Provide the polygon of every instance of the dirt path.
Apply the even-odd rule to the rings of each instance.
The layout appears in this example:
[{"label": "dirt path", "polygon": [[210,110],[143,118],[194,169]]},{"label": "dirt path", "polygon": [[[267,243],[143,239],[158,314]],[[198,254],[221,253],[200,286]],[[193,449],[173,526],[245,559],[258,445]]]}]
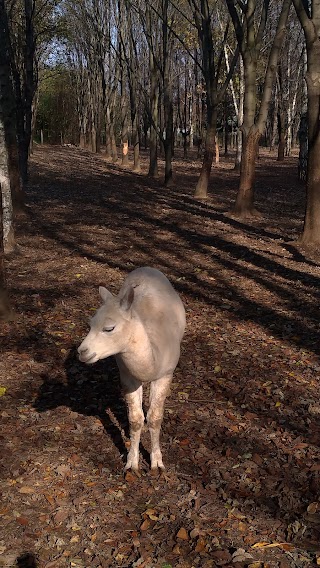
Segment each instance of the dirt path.
[{"label": "dirt path", "polygon": [[[319,291],[319,256],[297,249],[292,242],[302,230],[304,191],[297,181],[295,158],[279,165],[271,155],[262,155],[258,165],[257,206],[264,215],[260,221],[241,222],[224,215],[235,198],[238,177],[226,159],[216,168],[211,184],[211,197],[205,204],[192,199],[199,163],[177,161],[175,188],[167,190],[160,183],[108,164],[102,158],[73,148],[43,148],[34,154],[27,217],[22,224],[18,241],[20,254],[8,261],[8,279],[18,319],[1,327],[0,396],[1,431],[0,436],[0,566],[75,567],[133,567],[146,568],[240,566],[282,568],[315,565],[320,556]],[[97,287],[102,283],[116,293],[125,275],[133,268],[151,264],[166,273],[186,303],[188,325],[173,388],[167,404],[162,436],[163,455],[167,468],[165,477],[153,480],[149,472],[149,437],[145,431],[142,441],[142,476],[122,475],[128,443],[126,413],[119,388],[118,374],[113,360],[88,368],[79,363],[74,353],[87,329],[87,319],[99,303]]]}]

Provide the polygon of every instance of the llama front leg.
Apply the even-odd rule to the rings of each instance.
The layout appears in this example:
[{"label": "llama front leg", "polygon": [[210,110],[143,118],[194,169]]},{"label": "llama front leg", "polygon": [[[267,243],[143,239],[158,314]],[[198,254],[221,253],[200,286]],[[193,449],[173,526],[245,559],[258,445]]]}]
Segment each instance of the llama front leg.
[{"label": "llama front leg", "polygon": [[170,386],[172,379],[171,375],[152,382],[150,386],[150,398],[149,400],[150,404],[147,416],[147,422],[151,438],[151,470],[156,471],[159,467],[160,471],[165,469],[163,463],[159,440],[164,411],[164,406],[165,400],[170,390]]},{"label": "llama front leg", "polygon": [[139,446],[141,433],[144,422],[144,415],[142,407],[143,392],[142,385],[135,385],[136,389],[132,391],[128,390],[129,385],[124,385],[125,391],[125,398],[128,408],[128,412],[130,435],[130,451],[129,449],[125,470],[131,469],[136,472],[139,470]]}]

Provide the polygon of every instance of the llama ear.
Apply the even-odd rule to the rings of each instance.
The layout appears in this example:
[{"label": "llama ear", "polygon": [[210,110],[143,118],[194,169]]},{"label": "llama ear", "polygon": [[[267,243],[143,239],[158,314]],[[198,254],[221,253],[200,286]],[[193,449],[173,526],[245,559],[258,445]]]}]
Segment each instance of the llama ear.
[{"label": "llama ear", "polygon": [[130,308],[133,302],[134,298],[134,288],[132,287],[130,287],[125,293],[123,297],[120,300],[120,306],[124,311],[128,311]]},{"label": "llama ear", "polygon": [[99,286],[99,292],[100,296],[104,303],[105,302],[106,302],[108,298],[112,297],[112,293],[108,291],[105,287],[101,286]]}]

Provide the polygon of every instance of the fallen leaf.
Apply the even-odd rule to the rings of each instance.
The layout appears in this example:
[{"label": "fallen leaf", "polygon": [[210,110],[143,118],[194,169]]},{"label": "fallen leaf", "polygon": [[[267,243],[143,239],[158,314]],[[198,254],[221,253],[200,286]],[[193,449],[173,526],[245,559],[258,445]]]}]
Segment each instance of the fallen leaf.
[{"label": "fallen leaf", "polygon": [[160,519],[159,518],[156,514],[155,515],[156,511],[155,509],[147,509],[143,514],[143,516],[147,516],[152,520],[156,521]]},{"label": "fallen leaf", "polygon": [[60,523],[67,519],[69,515],[69,511],[67,510],[60,510],[55,514],[54,519],[55,523],[59,524]]},{"label": "fallen leaf", "polygon": [[233,563],[241,562],[245,562],[251,559],[252,559],[252,555],[246,552],[244,549],[240,548],[233,553],[232,558]]},{"label": "fallen leaf", "polygon": [[129,483],[136,483],[137,481],[137,477],[141,474],[135,474],[128,470],[125,475],[125,481],[127,481]]},{"label": "fallen leaf", "polygon": [[140,528],[141,531],[147,531],[151,524],[149,520],[147,519],[145,519],[141,525]]},{"label": "fallen leaf", "polygon": [[200,538],[198,538],[197,543],[195,548],[195,552],[201,552],[205,550],[206,546],[206,541],[204,539]]},{"label": "fallen leaf", "polygon": [[278,547],[286,551],[293,550],[295,547],[295,545],[288,543],[274,543],[260,542],[253,545],[252,544],[252,548],[265,548],[263,549]]},{"label": "fallen leaf", "polygon": [[7,387],[0,387],[0,397],[4,395],[5,394],[7,389],[5,388]]},{"label": "fallen leaf", "polygon": [[55,505],[55,500],[53,496],[49,494],[44,494],[45,497],[49,503],[53,506]]},{"label": "fallen leaf", "polygon": [[16,520],[20,525],[24,526],[28,525],[29,521],[27,518],[20,516],[16,518]]},{"label": "fallen leaf", "polygon": [[33,488],[29,486],[22,486],[19,490],[18,492],[22,494],[33,494],[35,492],[34,488]]},{"label": "fallen leaf", "polygon": [[184,527],[181,527],[176,536],[178,538],[182,540],[188,541],[189,540],[189,536],[188,533]]},{"label": "fallen leaf", "polygon": [[312,514],[316,513],[319,507],[319,503],[317,502],[313,502],[312,504],[311,502],[307,508],[307,512]]}]

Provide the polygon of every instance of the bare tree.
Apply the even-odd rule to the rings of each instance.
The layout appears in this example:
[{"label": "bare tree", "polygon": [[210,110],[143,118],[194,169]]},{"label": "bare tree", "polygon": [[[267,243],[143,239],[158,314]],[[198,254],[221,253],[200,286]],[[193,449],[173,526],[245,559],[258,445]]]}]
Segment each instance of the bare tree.
[{"label": "bare tree", "polygon": [[222,74],[224,55],[223,46],[228,34],[229,26],[229,22],[227,22],[224,33],[222,42],[218,45],[213,41],[212,20],[212,12],[209,6],[208,0],[188,0],[193,13],[194,21],[197,29],[202,60],[201,68],[203,75],[206,89],[207,127],[204,157],[200,175],[195,192],[195,197],[203,199],[207,197],[209,179],[214,155],[216,148],[216,129],[218,106],[222,101],[226,91],[228,84],[233,73],[238,56],[238,51],[235,53],[229,66],[229,70],[223,81]]},{"label": "bare tree", "polygon": [[233,212],[236,216],[245,217],[257,215],[254,205],[254,193],[255,165],[259,140],[265,129],[269,104],[272,93],[272,88],[279,54],[286,30],[286,24],[292,0],[283,0],[281,6],[278,22],[273,40],[265,73],[265,78],[260,107],[258,111],[257,86],[257,69],[263,43],[263,37],[268,17],[270,0],[263,0],[260,15],[258,11],[258,2],[254,0],[247,0],[247,2],[237,2],[237,0],[226,0],[229,11],[232,18],[239,47],[244,65],[245,90],[244,97],[244,116],[242,128],[243,138],[243,143],[240,174],[240,184]]}]

